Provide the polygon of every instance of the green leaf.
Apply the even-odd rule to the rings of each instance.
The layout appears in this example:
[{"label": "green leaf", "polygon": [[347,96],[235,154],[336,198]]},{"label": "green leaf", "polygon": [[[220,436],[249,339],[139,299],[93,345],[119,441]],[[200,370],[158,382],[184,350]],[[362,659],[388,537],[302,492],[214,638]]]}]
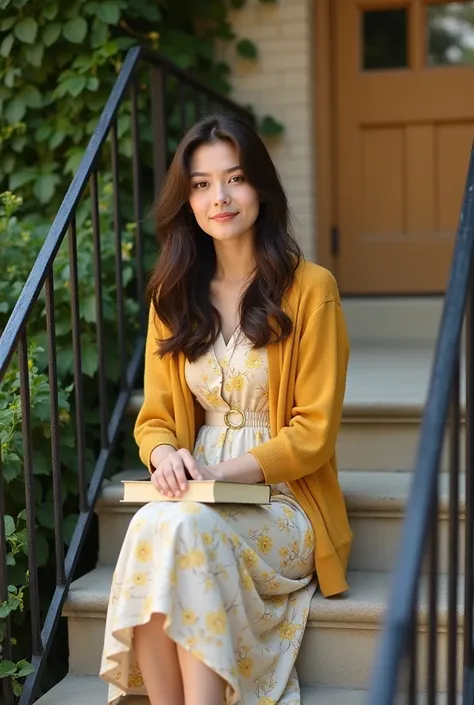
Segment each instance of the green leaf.
[{"label": "green leaf", "polygon": [[[18,675],[19,678],[25,677],[36,671],[32,665],[33,664],[26,663],[23,665],[21,665],[20,669],[17,675]],[[20,664],[17,665],[20,666]]]},{"label": "green leaf", "polygon": [[75,174],[82,160],[85,151],[81,148],[71,150],[66,161],[64,168],[65,173]]},{"label": "green leaf", "polygon": [[66,22],[63,28],[63,36],[69,41],[73,43],[81,43],[85,38],[87,33],[88,27],[87,22],[83,17],[77,17]]},{"label": "green leaf", "polygon": [[49,145],[51,149],[55,149],[62,144],[62,143],[66,137],[67,136],[65,131],[58,129],[56,129],[53,133],[49,141]]},{"label": "green leaf", "polygon": [[7,121],[10,125],[14,125],[21,121],[25,115],[26,111],[26,106],[24,100],[19,96],[10,101],[4,112],[4,116]]},{"label": "green leaf", "polygon": [[17,17],[11,16],[0,21],[0,31],[6,31],[12,28],[16,21],[17,21]]},{"label": "green leaf", "polygon": [[87,89],[90,91],[94,92],[98,90],[100,83],[99,85],[99,81],[96,76],[91,76],[87,81]]},{"label": "green leaf", "polygon": [[46,123],[42,123],[38,128],[35,134],[35,139],[40,142],[47,140],[51,135],[53,128],[51,124]]},{"label": "green leaf", "polygon": [[5,515],[4,519],[5,531],[6,538],[10,537],[14,532],[15,530],[15,523],[14,518],[8,515]]},{"label": "green leaf", "polygon": [[60,84],[65,90],[68,93],[74,97],[77,97],[84,89],[86,85],[87,81],[87,77],[83,75],[76,75],[74,76],[70,76],[64,80]]},{"label": "green leaf", "polygon": [[42,63],[44,52],[44,46],[38,43],[33,46],[27,48],[25,54],[26,59],[31,66],[40,67]]},{"label": "green leaf", "polygon": [[24,43],[30,44],[34,43],[37,35],[38,27],[37,21],[31,17],[25,17],[16,24],[14,29],[15,35],[18,39]]},{"label": "green leaf", "polygon": [[47,4],[43,7],[42,12],[43,17],[48,20],[52,20],[56,17],[58,10],[58,4],[55,2]]},{"label": "green leaf", "polygon": [[3,40],[0,46],[0,55],[6,58],[9,56],[12,47],[14,42],[14,38],[13,33],[9,33]]},{"label": "green leaf", "polygon": [[93,49],[101,48],[107,41],[110,35],[109,25],[105,24],[101,22],[96,18],[93,23],[92,31],[91,36],[91,45]]},{"label": "green leaf", "polygon": [[59,37],[61,33],[62,26],[60,22],[53,22],[46,25],[43,30],[42,35],[42,40],[45,46],[49,47],[56,42]]},{"label": "green leaf", "polygon": [[12,175],[9,181],[9,189],[14,192],[19,188],[27,184],[32,182],[36,177],[37,173],[35,169],[26,169],[22,171],[19,171]]},{"label": "green leaf", "polygon": [[83,346],[82,355],[82,365],[83,373],[92,378],[97,371],[98,367],[98,354],[97,350],[94,346],[90,345]]},{"label": "green leaf", "polygon": [[107,24],[114,25],[118,24],[121,14],[119,6],[113,3],[109,2],[98,2],[97,5],[96,10],[98,18]]},{"label": "green leaf", "polygon": [[54,174],[44,174],[38,178],[38,179],[34,185],[33,192],[37,199],[42,203],[48,203],[54,194],[55,188],[60,180],[58,175]]},{"label": "green leaf", "polygon": [[258,57],[258,50],[254,42],[248,39],[243,39],[238,42],[236,46],[237,54],[245,59],[249,59],[253,60]]},{"label": "green leaf", "polygon": [[20,697],[23,691],[23,686],[18,681],[14,680],[13,685],[13,691],[16,698]]},{"label": "green leaf", "polygon": [[42,106],[42,97],[40,92],[36,86],[29,84],[22,92],[22,96],[24,100],[26,105],[31,108],[38,108]]},{"label": "green leaf", "polygon": [[262,135],[266,137],[276,137],[281,135],[284,131],[284,126],[280,123],[270,116],[265,116],[260,123],[259,130]]},{"label": "green leaf", "polygon": [[14,675],[17,671],[16,664],[11,661],[5,660],[0,661],[0,678],[3,678]]}]

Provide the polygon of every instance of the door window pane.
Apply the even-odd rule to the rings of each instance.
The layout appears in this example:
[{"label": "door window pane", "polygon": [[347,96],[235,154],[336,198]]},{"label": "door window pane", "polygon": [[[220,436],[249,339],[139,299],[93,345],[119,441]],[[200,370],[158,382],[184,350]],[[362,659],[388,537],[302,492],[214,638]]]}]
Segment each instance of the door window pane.
[{"label": "door window pane", "polygon": [[454,2],[442,5],[434,4],[427,6],[428,61],[429,65],[449,65],[470,64],[474,63],[474,2]]},{"label": "door window pane", "polygon": [[362,43],[363,47],[362,66],[364,70],[377,70],[403,68],[408,67],[408,8],[396,8],[394,9],[387,9],[367,10],[362,13]]}]

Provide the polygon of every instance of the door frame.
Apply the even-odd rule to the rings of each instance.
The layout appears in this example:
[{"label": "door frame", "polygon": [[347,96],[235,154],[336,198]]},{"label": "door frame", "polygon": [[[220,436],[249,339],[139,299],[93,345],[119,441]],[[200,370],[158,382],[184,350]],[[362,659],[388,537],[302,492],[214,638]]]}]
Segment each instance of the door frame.
[{"label": "door frame", "polygon": [[314,11],[314,76],[315,84],[314,95],[315,99],[313,113],[313,133],[315,137],[315,172],[316,176],[315,219],[316,226],[315,239],[315,249],[317,262],[329,269],[337,276],[337,259],[332,252],[332,228],[337,226],[338,211],[337,204],[337,153],[336,149],[337,137],[335,122],[336,114],[335,105],[336,95],[334,83],[334,74],[336,55],[331,7],[336,0],[313,0],[315,4]]}]

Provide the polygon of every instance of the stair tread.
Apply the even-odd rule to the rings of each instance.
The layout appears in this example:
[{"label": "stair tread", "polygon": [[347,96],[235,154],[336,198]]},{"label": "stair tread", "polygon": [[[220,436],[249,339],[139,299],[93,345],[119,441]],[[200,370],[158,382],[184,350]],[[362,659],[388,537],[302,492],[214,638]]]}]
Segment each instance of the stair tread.
[{"label": "stair tread", "polygon": [[[353,417],[411,417],[419,420],[426,400],[433,357],[434,345],[389,345],[375,344],[365,345],[357,344],[352,347],[348,370],[343,415],[348,421]],[[132,397],[130,407],[132,412],[137,412],[143,402],[143,390],[137,390]]]},{"label": "stair tread", "polygon": [[[84,676],[68,675],[51,690],[36,701],[36,705],[63,705],[67,703],[71,705],[103,705],[106,701],[107,686],[98,676]],[[302,699],[302,705],[365,705],[367,698],[367,692],[357,690],[317,687],[305,687],[301,689]],[[129,696],[122,701],[124,705],[148,705],[148,698],[141,696]]]},{"label": "stair tread", "polygon": [[[339,472],[339,479],[345,498],[347,508],[350,516],[360,512],[387,512],[404,513],[410,491],[413,473],[409,472],[365,471],[346,470]],[[98,507],[99,511],[103,507],[115,507],[119,511],[130,513],[135,512],[135,506],[120,504],[123,495],[122,480],[138,479],[148,478],[148,470],[144,469],[126,470],[117,474],[109,481],[104,484]],[[439,494],[440,498],[440,513],[446,512],[448,508],[449,496],[449,477],[447,473],[441,473]],[[461,477],[460,488],[460,511],[464,512],[465,484]]]},{"label": "stair tread", "polygon": [[[349,590],[343,595],[325,600],[319,591],[313,597],[309,617],[309,626],[315,626],[319,623],[345,623],[347,627],[351,624],[381,624],[384,616],[391,583],[391,573],[378,572],[348,571]],[[63,612],[66,617],[83,613],[105,615],[108,603],[114,567],[109,565],[98,565],[96,568],[72,583]],[[447,623],[447,581],[440,575],[438,591],[438,620],[440,626]],[[463,590],[463,577],[458,577],[459,601],[458,615],[462,618]],[[422,598],[420,607],[419,620],[422,625],[426,621],[427,611],[425,602]],[[422,585],[420,594],[425,595],[426,591]]]},{"label": "stair tread", "polygon": [[[84,676],[68,675],[52,689],[36,701],[36,705],[83,705],[102,705],[106,702],[107,688],[106,684],[97,676]],[[302,705],[367,705],[368,699],[368,692],[363,690],[310,686],[301,688],[301,695]],[[149,699],[144,696],[129,696],[121,701],[121,705],[149,705]],[[445,694],[439,693],[437,699],[438,705],[444,705],[447,701]],[[395,700],[397,704],[401,705],[406,702],[406,696],[401,696]],[[420,694],[417,703],[425,703],[426,694]],[[457,701],[457,705],[461,705],[463,696],[459,695]]]}]

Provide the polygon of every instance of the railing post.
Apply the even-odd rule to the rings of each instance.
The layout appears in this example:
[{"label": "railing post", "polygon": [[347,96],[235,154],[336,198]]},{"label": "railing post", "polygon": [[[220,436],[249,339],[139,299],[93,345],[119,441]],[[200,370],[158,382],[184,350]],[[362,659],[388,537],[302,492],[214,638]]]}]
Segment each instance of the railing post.
[{"label": "railing post", "polygon": [[466,461],[465,484],[465,557],[464,580],[464,628],[463,651],[463,705],[474,705],[474,651],[473,628],[474,590],[474,422],[474,286],[474,261],[471,261],[470,276],[466,314],[466,400],[465,423],[465,451]]},{"label": "railing post", "polygon": [[458,624],[457,615],[458,592],[459,534],[459,483],[460,461],[460,402],[459,398],[460,384],[459,349],[458,350],[452,381],[452,394],[450,420],[449,486],[449,526],[448,549],[448,612],[447,643],[448,647],[447,658],[447,705],[456,705],[457,692],[456,685]]},{"label": "railing post", "polygon": [[36,551],[36,525],[35,496],[31,428],[29,372],[26,329],[24,328],[21,334],[18,349],[21,407],[24,462],[26,522],[27,537],[30,605],[32,644],[33,655],[38,655],[42,652],[40,619],[39,590]]},{"label": "railing post", "polygon": [[132,118],[131,126],[132,128],[132,163],[133,185],[133,207],[134,211],[137,271],[137,301],[139,302],[140,310],[139,318],[141,331],[144,331],[146,327],[146,310],[144,298],[145,284],[144,259],[144,240],[142,224],[141,176],[140,151],[140,137],[138,113],[137,80],[132,83],[131,90]]},{"label": "railing post", "polygon": [[[1,443],[0,446],[0,602],[7,602],[8,598],[8,584],[7,563],[6,561],[7,551],[5,524],[4,483],[3,478],[1,449]],[[3,640],[0,641],[1,655],[1,660],[6,660],[11,661],[12,657],[11,642],[11,619],[9,614],[5,621],[5,630]],[[2,687],[3,701],[4,705],[14,705],[14,699],[11,678],[7,678],[2,679]]]}]

